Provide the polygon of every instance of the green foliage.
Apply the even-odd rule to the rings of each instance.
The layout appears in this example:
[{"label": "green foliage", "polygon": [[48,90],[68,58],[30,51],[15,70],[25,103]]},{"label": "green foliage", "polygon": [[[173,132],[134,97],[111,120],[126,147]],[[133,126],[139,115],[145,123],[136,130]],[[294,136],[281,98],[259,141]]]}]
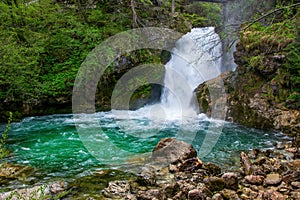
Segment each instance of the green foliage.
[{"label": "green foliage", "polygon": [[9,151],[6,146],[6,142],[8,138],[8,133],[10,129],[10,125],[12,120],[12,112],[9,113],[9,118],[5,129],[1,136],[0,141],[0,160],[3,159],[3,158],[8,156],[10,152]]},{"label": "green foliage", "polygon": [[21,101],[29,103],[33,103],[40,99],[47,97],[70,96],[77,71],[86,56],[95,46],[108,37],[126,29],[126,25],[130,24],[128,20],[122,16],[114,13],[107,13],[105,7],[86,11],[85,15],[89,24],[75,11],[53,2],[52,0],[45,0],[27,5],[21,2],[11,5],[0,1],[0,18],[2,19],[0,25],[1,30],[0,35],[0,97],[1,101],[10,102]]},{"label": "green foliage", "polygon": [[152,1],[150,0],[140,0],[141,2],[149,5],[153,5]]},{"label": "green foliage", "polygon": [[192,22],[193,27],[213,26],[216,27],[221,25],[222,19],[222,10],[220,4],[214,3],[198,2],[196,2],[186,6],[187,11],[184,15],[188,20]]}]

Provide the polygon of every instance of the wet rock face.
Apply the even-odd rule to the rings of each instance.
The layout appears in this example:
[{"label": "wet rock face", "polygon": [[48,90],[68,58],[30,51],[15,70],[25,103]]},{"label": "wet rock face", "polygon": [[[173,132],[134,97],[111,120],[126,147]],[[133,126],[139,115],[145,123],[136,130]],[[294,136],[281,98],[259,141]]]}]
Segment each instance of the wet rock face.
[{"label": "wet rock face", "polygon": [[[277,80],[280,73],[281,66],[285,61],[286,57],[281,53],[272,53],[264,57],[264,63],[260,67],[256,67],[249,61],[257,55],[254,51],[246,52],[244,44],[240,42],[237,45],[237,50],[234,55],[235,62],[238,66],[234,72],[225,72],[216,78],[199,85],[195,92],[198,100],[200,112],[205,113],[210,116],[215,115],[214,118],[224,119],[221,111],[217,111],[212,112],[212,108],[218,107],[225,97],[226,106],[223,106],[223,112],[226,112],[226,120],[239,123],[251,127],[267,129],[275,129],[290,135],[295,135],[300,133],[300,118],[299,101],[289,100],[288,96],[292,94],[291,89],[286,85],[290,84],[281,77],[281,81]],[[215,90],[220,90],[220,87],[226,91],[226,94],[218,97],[213,97],[211,92]],[[266,52],[259,52],[263,54]]]}]

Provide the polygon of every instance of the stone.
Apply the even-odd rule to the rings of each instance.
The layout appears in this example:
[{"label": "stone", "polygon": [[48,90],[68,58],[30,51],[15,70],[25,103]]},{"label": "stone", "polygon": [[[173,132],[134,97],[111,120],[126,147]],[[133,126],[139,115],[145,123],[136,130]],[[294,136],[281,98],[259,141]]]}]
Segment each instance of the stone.
[{"label": "stone", "polygon": [[182,191],[179,191],[176,195],[172,197],[172,200],[181,200],[185,198],[185,196]]},{"label": "stone", "polygon": [[249,175],[253,173],[252,163],[251,162],[249,158],[246,153],[242,152],[240,154],[240,158],[242,166],[244,170],[244,173],[247,175]]},{"label": "stone", "polygon": [[296,171],[300,171],[300,160],[294,160],[292,161],[291,161],[288,163],[288,167],[292,170]]},{"label": "stone", "polygon": [[224,179],[217,177],[208,177],[210,178],[206,178],[203,180],[206,185],[210,191],[214,192],[215,191],[219,191],[225,188],[225,183]]},{"label": "stone", "polygon": [[212,200],[223,200],[223,198],[221,194],[217,193],[213,195]]},{"label": "stone", "polygon": [[213,195],[212,191],[207,188],[205,184],[201,183],[200,183],[198,184],[197,185],[197,190],[206,196],[207,198],[212,196]]},{"label": "stone", "polygon": [[253,165],[252,167],[253,171],[253,175],[260,175],[265,176],[266,174],[263,168],[263,167],[257,165]]},{"label": "stone", "polygon": [[156,178],[157,180],[155,169],[149,166],[145,167],[143,167],[142,171],[138,175],[137,179],[137,183],[142,186],[147,186],[156,185]]},{"label": "stone", "polygon": [[0,199],[18,200],[23,199],[27,200],[32,199],[46,199],[47,196],[51,195],[49,191],[49,187],[41,185],[42,186],[35,186],[30,188],[20,189],[15,189],[15,190],[3,193],[0,193]]},{"label": "stone", "polygon": [[104,189],[103,193],[104,195],[105,196],[111,198],[121,198],[127,196],[130,192],[130,185],[128,181],[124,181],[116,180],[118,181],[113,181],[108,183],[108,187]]},{"label": "stone", "polygon": [[281,184],[279,183],[283,180],[282,179],[280,175],[276,173],[271,173],[273,174],[268,174],[265,179],[264,182],[265,185],[276,185]]},{"label": "stone", "polygon": [[243,195],[244,193],[245,199],[256,199],[256,198],[258,195],[258,193],[249,188],[245,187],[244,188],[243,187],[241,191],[242,193]]},{"label": "stone", "polygon": [[264,179],[264,177],[259,175],[248,175],[244,177],[245,181],[248,183],[257,185],[261,185],[263,183]]},{"label": "stone", "polygon": [[170,184],[165,184],[163,187],[164,194],[165,194],[167,198],[171,198],[179,192],[179,185],[177,183],[174,183]]},{"label": "stone", "polygon": [[289,183],[297,181],[300,181],[300,171],[296,171],[294,172],[283,176],[282,179],[285,183]]},{"label": "stone", "polygon": [[300,182],[298,181],[294,182],[291,182],[291,184],[293,187],[300,188]]},{"label": "stone", "polygon": [[203,163],[198,157],[194,157],[189,159],[188,159],[184,161],[184,162],[179,165],[178,170],[179,171],[185,171],[183,172],[190,171],[194,171],[201,168],[203,164]]},{"label": "stone", "polygon": [[225,189],[220,192],[220,193],[224,199],[233,200],[238,200],[240,199],[235,191],[229,189]]},{"label": "stone", "polygon": [[215,164],[210,162],[206,162],[208,163],[204,164],[204,169],[206,169],[210,174],[215,176],[221,174],[221,168]]},{"label": "stone", "polygon": [[291,198],[295,199],[296,200],[300,199],[300,191],[293,191],[290,193],[291,195],[290,194]]},{"label": "stone", "polygon": [[284,193],[282,194],[287,194],[292,188],[287,184],[285,182],[281,182],[281,183],[277,188],[276,190],[279,192]]},{"label": "stone", "polygon": [[229,189],[237,190],[238,188],[238,175],[236,173],[230,172],[226,172],[228,173],[224,173],[222,176],[222,177],[225,182],[225,187]]},{"label": "stone", "polygon": [[281,150],[285,149],[285,144],[283,143],[279,143],[276,145],[276,149]]},{"label": "stone", "polygon": [[203,193],[197,189],[194,189],[188,192],[188,199],[191,200],[206,200],[206,194]]},{"label": "stone", "polygon": [[28,176],[34,169],[31,167],[21,165],[5,163],[1,165],[0,170],[0,177],[10,179],[14,179],[25,176]]},{"label": "stone", "polygon": [[196,184],[194,184],[194,183],[181,180],[179,181],[177,181],[178,187],[179,185],[179,189],[183,194],[187,195],[189,191],[194,189],[196,188]]},{"label": "stone", "polygon": [[170,164],[169,167],[169,172],[173,173],[177,171],[177,166],[173,164]]},{"label": "stone", "polygon": [[66,190],[67,188],[66,183],[62,181],[56,181],[58,182],[54,182],[49,185],[50,192],[54,194],[57,194],[62,192]]},{"label": "stone", "polygon": [[292,147],[284,149],[288,152],[293,153],[295,153],[299,150],[295,147]]},{"label": "stone", "polygon": [[182,163],[186,160],[190,159],[191,158],[197,157],[197,153],[195,149],[189,144],[182,141],[177,140],[174,138],[165,138],[160,141],[153,150],[151,158],[149,159],[149,163],[161,166],[168,166],[169,164],[173,164]]},{"label": "stone", "polygon": [[273,189],[269,189],[269,190],[263,192],[262,197],[265,200],[286,200],[286,197],[280,193]]},{"label": "stone", "polygon": [[264,157],[260,157],[256,159],[253,163],[255,165],[261,165],[265,163],[267,159]]},{"label": "stone", "polygon": [[160,200],[165,199],[165,194],[164,196],[163,192],[158,189],[150,189],[146,191],[138,191],[137,196],[138,199],[145,200]]},{"label": "stone", "polygon": [[251,150],[248,154],[248,157],[252,159],[256,159],[259,153],[261,152],[260,149],[255,149]]}]

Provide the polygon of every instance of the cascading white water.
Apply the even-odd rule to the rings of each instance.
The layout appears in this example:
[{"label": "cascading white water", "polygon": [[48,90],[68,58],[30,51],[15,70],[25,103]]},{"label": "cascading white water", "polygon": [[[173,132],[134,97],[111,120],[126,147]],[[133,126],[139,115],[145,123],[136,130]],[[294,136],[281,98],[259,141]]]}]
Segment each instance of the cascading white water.
[{"label": "cascading white water", "polygon": [[220,37],[215,32],[213,27],[207,27],[205,28],[196,28],[192,30],[177,41],[171,55],[171,59],[165,66],[164,89],[162,93],[160,106],[163,108],[167,119],[173,118],[192,117],[196,116],[198,113],[197,108],[197,104],[194,97],[194,89],[203,82],[218,76],[221,72],[221,53],[222,49]]},{"label": "cascading white water", "polygon": [[[176,43],[171,53],[171,59],[165,66],[164,88],[162,92],[160,103],[153,105],[148,105],[136,111],[113,110],[115,116],[119,119],[134,119],[147,118],[161,121],[168,120],[180,120],[184,118],[195,118],[198,114],[198,108],[196,99],[194,97],[194,92],[195,88],[205,81],[209,80],[218,76],[221,72],[221,62],[222,48],[221,41],[218,35],[214,30],[214,27],[207,27],[205,28],[197,28],[193,29],[188,33],[181,37]],[[119,125],[125,128],[128,127],[128,121],[126,125]]]}]

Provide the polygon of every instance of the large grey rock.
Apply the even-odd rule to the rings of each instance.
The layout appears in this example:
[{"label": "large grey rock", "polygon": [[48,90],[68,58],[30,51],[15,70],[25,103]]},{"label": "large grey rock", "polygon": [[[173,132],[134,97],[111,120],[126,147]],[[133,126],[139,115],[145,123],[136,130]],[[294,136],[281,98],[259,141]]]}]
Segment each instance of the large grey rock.
[{"label": "large grey rock", "polygon": [[189,144],[182,141],[177,140],[174,138],[165,138],[160,141],[156,146],[153,151],[152,155],[150,159],[150,162],[156,164],[154,165],[168,166],[169,164],[173,164],[182,163],[186,160],[192,158],[197,157],[197,153],[193,147]]}]

